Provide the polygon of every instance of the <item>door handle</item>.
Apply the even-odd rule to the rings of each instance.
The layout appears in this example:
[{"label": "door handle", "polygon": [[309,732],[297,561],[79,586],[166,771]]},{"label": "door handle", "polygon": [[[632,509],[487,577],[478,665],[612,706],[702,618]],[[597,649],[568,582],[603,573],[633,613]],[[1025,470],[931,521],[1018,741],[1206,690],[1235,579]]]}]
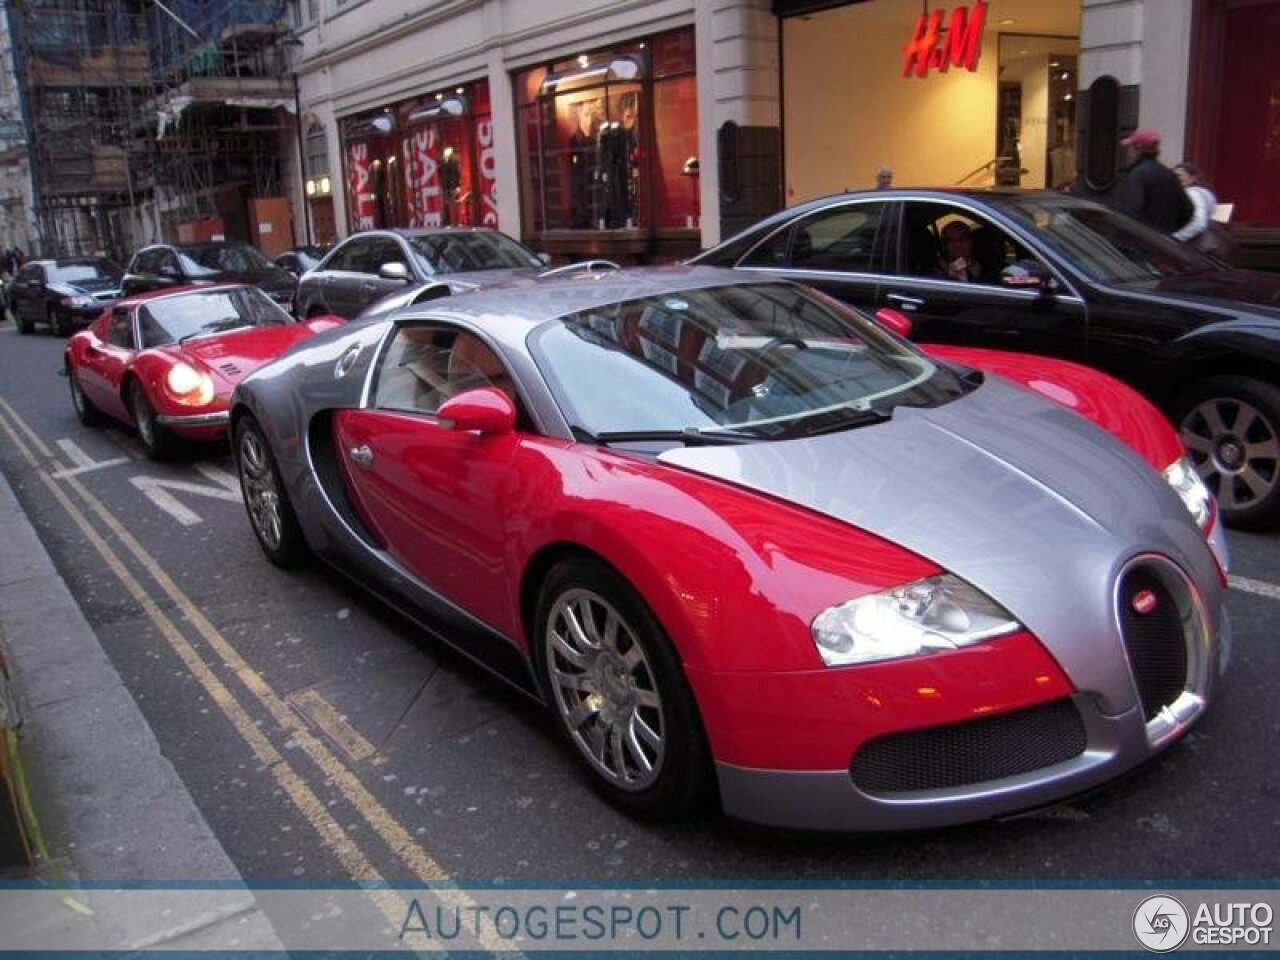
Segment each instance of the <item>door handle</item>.
[{"label": "door handle", "polygon": [[921,298],[899,293],[888,293],[885,298],[905,311],[912,311],[924,306],[925,301]]},{"label": "door handle", "polygon": [[350,458],[355,462],[363,466],[368,466],[372,464],[374,457],[371,449],[367,444],[352,448],[349,452]]}]

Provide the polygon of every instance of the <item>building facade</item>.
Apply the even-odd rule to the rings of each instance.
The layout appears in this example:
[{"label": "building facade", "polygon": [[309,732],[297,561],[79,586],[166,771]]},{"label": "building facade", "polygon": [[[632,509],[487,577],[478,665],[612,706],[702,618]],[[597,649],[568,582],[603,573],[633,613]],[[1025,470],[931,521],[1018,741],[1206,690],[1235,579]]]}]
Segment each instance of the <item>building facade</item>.
[{"label": "building facade", "polygon": [[773,210],[820,194],[872,186],[877,166],[892,167],[897,185],[1011,184],[1074,189],[1103,197],[1119,180],[1121,136],[1140,124],[1162,131],[1165,162],[1197,161],[1224,201],[1236,203],[1237,229],[1265,243],[1280,227],[1280,212],[1261,183],[1274,177],[1276,77],[1265,56],[1238,61],[1225,55],[1228,44],[1277,38],[1278,0],[996,0],[942,4],[917,0],[658,0],[650,2],[507,0],[294,0],[291,25],[301,44],[297,62],[305,172],[292,186],[300,231],[324,242],[370,226],[494,225],[561,259],[604,255],[624,262],[676,260]]}]

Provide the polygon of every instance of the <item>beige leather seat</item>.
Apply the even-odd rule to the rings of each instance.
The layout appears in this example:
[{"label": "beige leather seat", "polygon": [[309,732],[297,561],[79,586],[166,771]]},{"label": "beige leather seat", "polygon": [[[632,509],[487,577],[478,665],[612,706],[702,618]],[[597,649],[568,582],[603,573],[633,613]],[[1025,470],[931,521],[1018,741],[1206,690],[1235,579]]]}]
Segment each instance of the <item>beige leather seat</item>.
[{"label": "beige leather seat", "polygon": [[450,353],[448,373],[449,386],[453,393],[486,385],[491,385],[500,389],[515,403],[516,395],[514,384],[499,357],[485,344],[473,335],[464,332],[457,335]]}]

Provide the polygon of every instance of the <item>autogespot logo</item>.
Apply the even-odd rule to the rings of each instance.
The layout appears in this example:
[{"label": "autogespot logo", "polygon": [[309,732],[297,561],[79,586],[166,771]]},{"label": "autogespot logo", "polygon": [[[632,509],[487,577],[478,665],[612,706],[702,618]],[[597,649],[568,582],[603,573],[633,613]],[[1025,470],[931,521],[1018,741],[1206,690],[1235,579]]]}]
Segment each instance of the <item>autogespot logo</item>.
[{"label": "autogespot logo", "polygon": [[1184,907],[1177,899],[1164,895],[1147,897],[1136,909],[1133,919],[1134,933],[1140,943],[1149,950],[1160,953],[1169,952],[1181,946],[1188,936],[1190,921],[1189,915]]}]

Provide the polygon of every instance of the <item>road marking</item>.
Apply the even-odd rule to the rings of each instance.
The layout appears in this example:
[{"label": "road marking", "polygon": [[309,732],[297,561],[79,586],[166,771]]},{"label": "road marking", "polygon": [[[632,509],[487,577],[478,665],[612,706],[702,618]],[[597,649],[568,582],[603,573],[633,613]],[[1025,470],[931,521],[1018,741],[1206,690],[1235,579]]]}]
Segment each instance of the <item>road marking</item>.
[{"label": "road marking", "polygon": [[289,696],[288,701],[355,761],[362,761],[374,755],[375,749],[345,718],[314,689],[308,689]]},{"label": "road marking", "polygon": [[1280,599],[1280,586],[1261,581],[1239,576],[1232,575],[1227,579],[1231,588],[1273,599]]},{"label": "road marking", "polygon": [[116,458],[104,461],[95,461],[72,440],[68,438],[58,439],[57,444],[74,466],[54,472],[52,476],[56,479],[61,479],[67,476],[72,476],[130,462],[129,458]]},{"label": "road marking", "polygon": [[129,482],[163,511],[185,526],[192,526],[203,522],[203,518],[178,500],[170,490],[226,501],[240,503],[241,497],[237,478],[218,468],[204,464],[195,464],[196,469],[213,482],[213,486],[172,479],[149,476],[131,477]]}]

